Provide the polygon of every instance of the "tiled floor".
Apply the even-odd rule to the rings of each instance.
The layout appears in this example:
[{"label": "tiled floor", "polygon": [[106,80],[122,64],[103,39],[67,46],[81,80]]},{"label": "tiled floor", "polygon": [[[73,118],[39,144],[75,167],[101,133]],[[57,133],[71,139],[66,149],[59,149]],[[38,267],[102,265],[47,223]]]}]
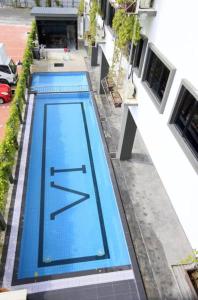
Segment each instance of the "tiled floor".
[{"label": "tiled floor", "polygon": [[66,289],[62,290],[58,290],[51,292],[40,293],[28,296],[28,300],[52,300],[56,299],[61,300],[114,300],[137,300],[139,299],[136,286],[135,285],[135,281],[131,280],[129,281],[121,281],[114,283],[108,283],[83,287]]},{"label": "tiled floor", "polygon": [[[186,299],[186,297],[182,297],[181,293],[172,271],[172,265],[180,263],[183,257],[187,257],[192,250],[170,201],[168,196],[140,134],[139,130],[137,130],[132,153],[132,158],[124,162],[114,158],[112,161],[123,203],[127,220],[141,271],[148,299],[169,299],[173,300],[180,299]],[[104,96],[98,97],[96,93],[96,100],[99,110],[109,152],[116,152],[120,134],[120,130],[122,118],[122,108],[114,108],[112,103]],[[91,78],[96,90],[98,89],[100,67],[88,68],[90,73]]]}]

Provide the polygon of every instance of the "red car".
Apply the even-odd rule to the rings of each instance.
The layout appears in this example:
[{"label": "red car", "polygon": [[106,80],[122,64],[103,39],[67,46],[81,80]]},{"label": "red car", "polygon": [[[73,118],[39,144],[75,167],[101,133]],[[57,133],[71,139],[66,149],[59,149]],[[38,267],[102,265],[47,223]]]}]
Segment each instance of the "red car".
[{"label": "red car", "polygon": [[0,104],[6,103],[11,101],[12,96],[11,87],[9,85],[5,84],[0,84]]}]

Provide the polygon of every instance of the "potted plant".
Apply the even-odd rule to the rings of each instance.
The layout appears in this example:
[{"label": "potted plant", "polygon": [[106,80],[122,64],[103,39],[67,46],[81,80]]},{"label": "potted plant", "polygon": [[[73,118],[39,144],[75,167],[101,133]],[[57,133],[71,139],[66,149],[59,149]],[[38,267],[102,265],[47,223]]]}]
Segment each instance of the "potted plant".
[{"label": "potted plant", "polygon": [[91,56],[91,66],[96,66],[97,64],[98,49],[98,45],[96,45],[96,16],[98,12],[98,5],[96,0],[92,0],[91,5],[91,7],[89,13],[90,18],[89,31],[90,36],[89,41],[89,52]]}]

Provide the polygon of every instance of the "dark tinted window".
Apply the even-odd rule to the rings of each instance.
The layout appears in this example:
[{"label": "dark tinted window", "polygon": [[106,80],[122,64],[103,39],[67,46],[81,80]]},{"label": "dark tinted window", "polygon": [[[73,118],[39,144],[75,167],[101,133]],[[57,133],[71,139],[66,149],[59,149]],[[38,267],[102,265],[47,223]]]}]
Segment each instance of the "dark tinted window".
[{"label": "dark tinted window", "polygon": [[101,16],[103,20],[106,18],[106,5],[107,1],[105,0],[100,0],[100,4]]},{"label": "dark tinted window", "polygon": [[110,25],[108,26],[112,27],[112,23],[115,13],[115,8],[109,3],[108,18],[108,24],[106,25]]},{"label": "dark tinted window", "polygon": [[139,68],[140,64],[141,54],[142,56],[143,45],[144,41],[143,38],[141,38],[138,43],[136,47],[134,58],[134,62],[133,66],[136,68]]},{"label": "dark tinted window", "polygon": [[0,65],[0,72],[2,72],[6,73],[11,74],[9,67],[4,65]]},{"label": "dark tinted window", "polygon": [[146,81],[150,88],[156,96],[159,102],[161,102],[163,97],[168,79],[170,72],[169,70],[164,64],[150,48],[148,53],[147,60],[147,70],[144,79]]},{"label": "dark tinted window", "polygon": [[191,148],[198,159],[198,103],[197,101],[189,91],[183,86],[181,89],[178,99],[180,103],[177,113],[173,121],[173,122],[176,126]]},{"label": "dark tinted window", "polygon": [[128,58],[130,56],[131,48],[132,46],[132,51],[130,59],[130,64],[133,64],[136,50],[136,46],[132,45],[132,43],[129,44],[127,50],[128,48]]}]

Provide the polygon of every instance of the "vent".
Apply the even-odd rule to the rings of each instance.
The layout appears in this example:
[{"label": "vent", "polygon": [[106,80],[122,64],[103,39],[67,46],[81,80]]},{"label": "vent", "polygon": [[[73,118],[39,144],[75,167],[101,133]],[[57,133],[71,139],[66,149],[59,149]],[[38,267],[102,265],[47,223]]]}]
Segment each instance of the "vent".
[{"label": "vent", "polygon": [[116,152],[110,152],[110,155],[111,159],[116,159]]},{"label": "vent", "polygon": [[54,67],[64,67],[64,63],[54,63]]}]

